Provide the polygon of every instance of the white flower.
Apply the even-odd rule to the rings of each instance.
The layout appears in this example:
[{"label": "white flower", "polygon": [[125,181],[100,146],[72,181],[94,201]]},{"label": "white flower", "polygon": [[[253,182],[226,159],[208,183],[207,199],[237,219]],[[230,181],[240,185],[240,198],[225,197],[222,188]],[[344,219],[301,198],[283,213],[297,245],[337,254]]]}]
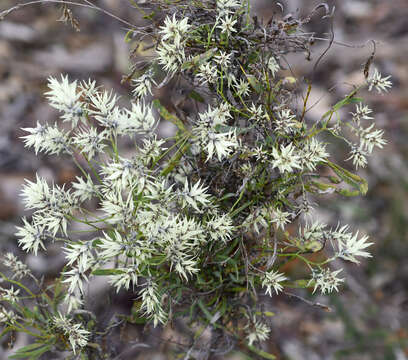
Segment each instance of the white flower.
[{"label": "white flower", "polygon": [[83,128],[77,133],[73,139],[73,143],[80,149],[81,153],[86,154],[89,160],[93,158],[97,154],[102,153],[107,144],[103,143],[107,137],[107,133],[105,131],[99,132],[94,126],[89,128]]},{"label": "white flower", "polygon": [[119,123],[119,130],[121,134],[130,136],[136,133],[151,132],[155,124],[155,120],[152,109],[151,107],[146,105],[143,101],[137,101],[132,103],[131,110],[125,109],[127,116],[122,118],[123,121]]},{"label": "white flower", "polygon": [[216,66],[212,65],[208,62],[200,65],[198,74],[196,76],[198,80],[202,85],[208,82],[210,84],[214,84],[217,82],[218,78],[218,74]]},{"label": "white flower", "polygon": [[282,144],[280,147],[280,152],[274,147],[272,151],[272,155],[274,159],[272,162],[272,166],[278,168],[280,172],[284,173],[287,172],[292,172],[296,169],[301,169],[300,156],[295,153],[295,149],[292,142],[286,146]]},{"label": "white flower", "polygon": [[322,242],[325,237],[326,233],[324,229],[325,229],[327,225],[316,221],[311,224],[306,224],[303,229],[299,229],[299,235],[305,242],[309,242],[318,241]]},{"label": "white flower", "polygon": [[72,150],[70,149],[71,141],[67,133],[61,130],[56,126],[48,126],[43,145],[42,144],[42,149],[45,153],[58,155],[64,152],[70,154],[72,153]]},{"label": "white flower", "polygon": [[222,215],[217,215],[209,219],[205,224],[205,226],[208,231],[208,236],[214,241],[220,240],[225,243],[230,240],[232,234],[234,230],[233,223],[231,217],[227,214]]},{"label": "white flower", "polygon": [[40,209],[46,207],[48,203],[48,199],[51,197],[51,192],[49,187],[45,179],[41,178],[36,173],[36,182],[32,182],[25,178],[26,184],[23,185],[22,194],[23,200],[26,209]]},{"label": "white flower", "polygon": [[28,268],[24,263],[17,259],[17,258],[14,254],[10,253],[6,253],[4,257],[3,264],[13,272],[12,278],[20,279],[29,274],[30,274],[30,270]]},{"label": "white flower", "polygon": [[163,69],[170,74],[175,73],[184,62],[186,57],[184,47],[182,43],[178,44],[176,43],[170,44],[163,41],[157,48],[158,57],[158,61],[160,65],[162,65]]},{"label": "white flower", "polygon": [[251,328],[251,332],[246,336],[246,338],[251,347],[254,342],[263,341],[269,338],[270,328],[264,323],[258,320],[254,319],[252,324],[245,327],[247,328]]},{"label": "white flower", "polygon": [[352,120],[358,124],[359,124],[361,120],[371,120],[374,118],[368,115],[372,113],[372,110],[366,105],[362,105],[364,104],[360,103],[356,105],[356,108],[355,113],[351,113],[352,117]]},{"label": "white flower", "polygon": [[290,109],[284,109],[279,112],[278,111],[277,117],[274,119],[274,123],[276,131],[283,134],[290,134],[290,133],[295,131],[298,126],[298,124],[296,120],[296,116],[292,113]]},{"label": "white flower", "polygon": [[362,257],[366,258],[371,257],[371,254],[364,250],[365,249],[374,244],[371,242],[367,242],[369,236],[365,235],[358,239],[359,232],[357,231],[354,235],[351,233],[347,233],[348,229],[349,229],[348,225],[345,225],[340,228],[338,227],[333,231],[331,233],[332,238],[336,241],[335,246],[337,247],[336,256],[341,258],[355,263],[361,262],[355,258],[358,257]]},{"label": "white flower", "polygon": [[183,37],[189,32],[190,26],[188,23],[188,16],[179,21],[176,18],[174,13],[172,19],[167,15],[164,21],[164,26],[160,26],[159,34],[161,34],[163,41],[172,40],[176,43],[180,43]]},{"label": "white flower", "polygon": [[67,313],[71,313],[72,310],[74,310],[78,309],[82,307],[83,309],[84,302],[83,297],[77,290],[75,293],[71,293],[67,292],[64,298],[64,303],[67,307]]},{"label": "white flower", "polygon": [[353,164],[356,168],[357,169],[360,167],[364,168],[367,164],[367,158],[368,152],[364,149],[363,144],[359,144],[361,145],[358,147],[354,145],[353,144],[350,153],[350,157],[345,160],[347,161],[352,160]]},{"label": "white flower", "polygon": [[61,75],[61,82],[51,76],[48,80],[48,85],[51,90],[45,93],[49,101],[50,105],[58,110],[63,113],[62,118],[65,121],[71,121],[74,128],[76,126],[79,120],[83,118],[83,112],[82,105],[79,100],[82,95],[80,91],[77,91],[77,80],[69,84],[68,76]]},{"label": "white flower", "polygon": [[217,8],[218,16],[222,17],[223,16],[230,14],[236,11],[236,8],[239,8],[242,4],[243,3],[237,0],[218,0],[216,2],[217,4]]},{"label": "white flower", "polygon": [[230,65],[232,53],[227,54],[226,52],[222,51],[221,50],[218,56],[217,54],[214,58],[215,62],[219,65],[224,69],[227,69]]},{"label": "white flower", "polygon": [[82,327],[82,324],[77,323],[75,324],[66,316],[58,312],[58,314],[52,318],[55,327],[63,331],[64,335],[67,336],[73,351],[76,355],[76,349],[85,347],[88,343],[91,333],[87,330]]},{"label": "white flower", "polygon": [[101,258],[108,259],[120,255],[124,255],[127,259],[132,259],[134,266],[138,267],[147,261],[151,256],[152,249],[148,247],[146,243],[137,232],[132,232],[129,234],[122,234],[115,230],[110,234],[104,233],[104,238],[100,239],[98,246],[100,250],[99,255]]},{"label": "white flower", "polygon": [[32,251],[36,256],[40,246],[45,251],[45,247],[43,241],[47,239],[47,236],[43,225],[33,225],[28,222],[25,217],[23,218],[24,226],[20,227],[17,227],[17,231],[16,236],[21,238],[18,241],[23,250],[27,251]]},{"label": "white flower", "polygon": [[369,127],[365,128],[365,129],[361,127],[357,130],[360,137],[361,146],[364,147],[367,152],[370,153],[372,152],[374,147],[384,148],[382,147],[388,142],[382,137],[385,131],[378,129],[374,129],[374,124],[371,124]]},{"label": "white flower", "polygon": [[165,324],[167,320],[167,315],[163,309],[161,305],[162,301],[161,300],[162,298],[158,291],[158,285],[154,282],[152,280],[148,279],[144,287],[141,291],[142,304],[140,308],[144,316],[153,319],[153,323],[155,328],[159,323]]},{"label": "white flower", "polygon": [[89,175],[88,173],[87,176],[86,181],[81,177],[76,177],[77,182],[73,182],[72,184],[73,190],[74,188],[73,196],[83,202],[92,198],[97,194],[98,194],[98,186],[94,184],[92,180]]},{"label": "white flower", "polygon": [[317,271],[313,271],[312,278],[309,282],[307,286],[309,286],[314,280],[314,287],[313,294],[319,287],[322,294],[328,294],[334,291],[335,289],[338,293],[338,287],[343,281],[344,283],[344,278],[338,278],[337,275],[343,270],[341,269],[334,271],[332,271],[328,268]]},{"label": "white flower", "polygon": [[137,285],[138,275],[139,277],[139,272],[137,268],[135,267],[128,267],[126,268],[117,268],[118,271],[123,273],[121,273],[116,275],[111,275],[109,279],[109,283],[116,288],[116,292],[120,292],[119,291],[122,287],[126,289],[127,290],[129,290],[131,283],[133,286]]},{"label": "white flower", "polygon": [[269,119],[268,115],[265,112],[262,106],[263,105],[260,105],[256,106],[253,102],[249,108],[251,115],[250,121],[251,120],[258,123],[258,122],[262,122],[265,120]]},{"label": "white flower", "polygon": [[273,271],[265,272],[264,274],[262,282],[262,287],[266,287],[266,291],[265,293],[272,297],[272,289],[274,290],[276,294],[277,294],[283,290],[283,285],[280,283],[288,279],[287,278],[287,277],[277,271]]},{"label": "white flower", "polygon": [[101,203],[101,210],[105,212],[109,217],[106,221],[111,224],[126,223],[131,223],[134,218],[134,205],[133,196],[131,192],[126,196],[116,190],[111,190],[106,192]]},{"label": "white flower", "polygon": [[89,100],[91,96],[95,96],[97,92],[99,87],[96,85],[96,81],[94,80],[88,79],[88,81],[83,81],[79,84],[79,88],[81,92],[81,94],[85,99],[85,101],[89,101]]},{"label": "white flower", "polygon": [[132,79],[132,84],[134,88],[132,92],[135,97],[140,98],[144,97],[148,94],[152,95],[152,86],[153,84],[157,86],[156,82],[154,80],[150,71],[147,71],[147,72],[136,79]]},{"label": "white flower", "polygon": [[289,224],[291,221],[292,214],[288,212],[285,212],[279,209],[280,208],[275,208],[273,211],[273,218],[270,220],[275,223],[276,223],[277,226],[283,230],[288,222]]},{"label": "white flower", "polygon": [[121,190],[129,190],[136,187],[139,191],[142,191],[148,178],[147,170],[139,157],[134,157],[130,159],[119,157],[117,161],[108,163],[102,167],[101,173],[104,175],[104,179],[110,192],[116,189]]},{"label": "white flower", "polygon": [[227,33],[228,37],[231,33],[236,32],[236,28],[235,30],[234,26],[237,22],[237,20],[234,20],[232,16],[226,15],[226,16],[220,19],[221,20],[221,24],[217,25],[218,26],[216,27],[220,29],[222,33]]},{"label": "white flower", "polygon": [[37,182],[35,183],[26,180],[27,184],[25,184],[22,191],[23,201],[25,204],[27,209],[37,209],[34,214],[33,219],[33,225],[35,220],[35,226],[42,226],[54,235],[61,229],[66,235],[68,220],[67,216],[71,215],[74,210],[78,206],[74,198],[70,192],[61,187],[54,185],[50,188],[44,179],[39,178],[37,174]]},{"label": "white flower", "polygon": [[249,83],[245,80],[240,78],[239,83],[236,83],[235,86],[237,93],[240,96],[247,96],[249,93]]},{"label": "white flower", "polygon": [[194,184],[190,186],[186,178],[184,183],[184,187],[183,191],[179,191],[178,194],[179,197],[182,201],[183,206],[189,205],[198,212],[201,212],[198,205],[203,206],[201,207],[206,207],[209,202],[210,194],[206,193],[208,187],[204,187],[204,185],[200,184],[200,181],[198,181]]},{"label": "white flower", "polygon": [[374,88],[380,93],[387,92],[389,88],[393,87],[392,86],[392,82],[388,80],[392,77],[391,76],[383,77],[382,76],[380,72],[376,69],[375,69],[373,74],[368,80],[368,86],[369,84],[368,90],[370,91]]},{"label": "white flower", "polygon": [[0,288],[0,301],[5,301],[13,303],[15,303],[19,300],[18,296],[20,292],[20,289],[14,290],[14,288],[12,285],[11,288],[8,289]]},{"label": "white flower", "polygon": [[95,118],[103,124],[104,120],[102,119],[105,117],[116,107],[117,97],[112,90],[110,92],[106,91],[101,92],[97,92],[89,94],[89,99],[91,103],[93,109],[88,110],[90,113],[96,115]]},{"label": "white flower", "polygon": [[227,133],[216,133],[209,130],[207,138],[207,142],[205,146],[206,151],[208,155],[206,161],[211,160],[215,152],[217,156],[219,162],[224,158],[230,155],[234,150],[234,149],[238,147],[238,142],[236,138],[235,132],[231,131]]},{"label": "white flower", "polygon": [[162,146],[165,142],[165,140],[159,139],[157,139],[155,135],[151,138],[147,138],[143,139],[143,145],[142,147],[138,149],[145,165],[147,165],[151,162],[157,159],[166,149],[166,148]]},{"label": "white flower", "polygon": [[4,307],[0,305],[0,324],[11,324],[15,323],[18,319],[18,317],[13,311],[5,309]]},{"label": "white flower", "polygon": [[66,265],[71,265],[76,263],[78,268],[79,272],[85,272],[94,262],[94,257],[92,253],[92,241],[86,242],[78,241],[77,243],[73,243],[69,244],[63,249],[66,257],[68,261]]},{"label": "white flower", "polygon": [[301,160],[302,168],[306,168],[310,171],[315,171],[317,166],[319,162],[325,162],[329,156],[329,155],[326,151],[325,145],[320,142],[314,138],[312,138],[303,143],[299,151],[299,155]]},{"label": "white flower", "polygon": [[46,125],[41,125],[37,120],[37,126],[34,128],[22,128],[22,131],[23,130],[30,133],[30,135],[27,135],[20,138],[22,138],[24,142],[26,147],[34,147],[35,152],[36,154],[43,149],[44,143],[46,136],[48,127],[47,123]]},{"label": "white flower", "polygon": [[279,64],[276,59],[273,56],[269,58],[268,63],[268,68],[271,72],[273,77],[275,77],[276,73],[280,70],[280,68]]},{"label": "white flower", "polygon": [[88,282],[88,279],[85,273],[87,269],[81,269],[73,267],[72,269],[68,271],[62,272],[63,277],[66,278],[61,282],[69,284],[68,293],[74,293],[77,289],[83,296],[84,292],[84,282]]},{"label": "white flower", "polygon": [[207,111],[203,113],[199,113],[199,119],[196,123],[204,128],[211,128],[215,129],[216,125],[225,125],[228,119],[232,118],[229,109],[228,104],[223,103],[217,107],[213,108],[209,104]]},{"label": "white flower", "polygon": [[51,154],[59,154],[63,152],[71,154],[70,143],[71,145],[71,140],[68,135],[68,134],[61,130],[56,126],[44,125],[40,125],[37,121],[37,128],[22,128],[31,134],[23,137],[26,146],[30,147],[34,147],[36,154],[40,151]]}]

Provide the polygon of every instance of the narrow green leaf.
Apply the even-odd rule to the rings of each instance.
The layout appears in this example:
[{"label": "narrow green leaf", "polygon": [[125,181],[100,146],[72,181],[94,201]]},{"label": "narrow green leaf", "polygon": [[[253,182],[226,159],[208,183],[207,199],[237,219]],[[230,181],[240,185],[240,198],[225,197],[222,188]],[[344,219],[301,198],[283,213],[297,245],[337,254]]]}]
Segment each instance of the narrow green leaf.
[{"label": "narrow green leaf", "polygon": [[347,96],[347,97],[337,103],[333,106],[333,111],[337,111],[344,106],[353,103],[359,103],[363,101],[363,99],[362,98],[354,97]]},{"label": "narrow green leaf", "polygon": [[205,103],[205,101],[203,97],[197,92],[193,90],[189,93],[189,97],[192,98],[192,99],[202,103]]},{"label": "narrow green leaf", "polygon": [[[355,188],[357,190],[363,195],[367,194],[368,189],[368,185],[366,180],[357,175],[352,173],[336,164],[333,163],[329,161],[327,161],[328,166],[333,169],[333,170],[336,174],[338,176],[344,181]],[[347,196],[351,196],[353,195],[349,195]]]},{"label": "narrow green leaf", "polygon": [[249,350],[261,357],[265,359],[273,360],[277,359],[275,358],[277,357],[272,354],[266,352],[262,350],[258,349],[255,347],[251,345],[248,344],[246,345]]},{"label": "narrow green leaf", "polygon": [[122,270],[116,269],[97,269],[93,271],[92,270],[92,274],[97,276],[101,276],[118,275],[126,273]]},{"label": "narrow green leaf", "polygon": [[27,358],[30,360],[34,360],[38,359],[41,355],[49,351],[52,347],[52,345],[48,344],[45,345],[41,343],[35,343],[18,349],[16,353],[10,356],[9,355],[9,359],[22,359]]},{"label": "narrow green leaf", "polygon": [[156,107],[160,115],[164,120],[172,122],[175,125],[180,129],[183,133],[186,132],[186,128],[182,121],[176,116],[172,114],[162,105],[158,99],[153,100],[153,106]]},{"label": "narrow green leaf", "polygon": [[194,67],[198,67],[208,61],[218,49],[216,48],[212,48],[204,53],[196,56],[190,61],[188,61],[182,64],[181,69],[184,70],[190,69]]}]

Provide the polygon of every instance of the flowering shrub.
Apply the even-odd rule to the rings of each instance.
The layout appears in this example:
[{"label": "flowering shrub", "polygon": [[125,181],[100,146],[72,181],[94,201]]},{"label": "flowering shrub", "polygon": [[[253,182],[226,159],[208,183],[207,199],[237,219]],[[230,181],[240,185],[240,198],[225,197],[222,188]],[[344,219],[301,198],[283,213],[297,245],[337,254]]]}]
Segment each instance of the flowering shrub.
[{"label": "flowering shrub", "polygon": [[[47,97],[51,106],[59,111],[61,119],[54,124],[39,122],[35,128],[26,128],[25,145],[45,154],[72,157],[82,174],[72,184],[51,184],[37,175],[35,181],[26,181],[22,193],[26,208],[32,212],[29,218],[24,218],[17,232],[19,246],[28,252],[46,251],[49,242],[61,242],[67,260],[59,281],[48,290],[32,275],[29,269],[9,253],[3,263],[14,272],[14,278],[2,277],[14,285],[3,291],[2,297],[11,307],[1,309],[0,319],[7,331],[25,331],[36,338],[35,343],[18,351],[16,357],[33,359],[50,350],[72,350],[72,355],[95,359],[101,351],[101,336],[93,329],[92,316],[84,309],[88,282],[97,276],[105,276],[116,291],[127,290],[137,294],[136,311],[126,320],[164,325],[176,317],[211,328],[233,344],[240,341],[250,350],[266,358],[274,358],[253,345],[268,338],[270,330],[266,318],[272,314],[257,307],[259,292],[272,297],[289,289],[302,287],[325,294],[337,291],[345,281],[339,269],[333,269],[330,264],[337,259],[358,263],[369,254],[366,249],[372,244],[366,236],[353,231],[346,225],[329,226],[313,216],[314,202],[328,194],[351,196],[367,193],[367,181],[334,162],[329,150],[332,139],[341,140],[351,149],[347,159],[357,168],[367,166],[367,155],[384,145],[383,131],[375,128],[371,110],[358,95],[363,90],[385,92],[392,84],[375,69],[371,76],[367,72],[365,82],[356,86],[317,120],[307,118],[308,100],[312,85],[307,85],[306,95],[300,103],[296,96],[301,80],[285,75],[285,53],[309,51],[310,39],[301,29],[320,9],[320,5],[307,19],[274,20],[264,25],[250,15],[249,3],[232,0],[171,2],[154,0],[149,5],[164,14],[161,23],[144,9],[145,18],[153,20],[151,26],[129,30],[127,37],[149,40],[156,50],[154,58],[137,63],[133,71],[133,98],[127,108],[118,107],[118,97],[110,90],[101,88],[95,81],[73,81],[64,75],[49,79]],[[191,106],[190,112],[178,106],[171,112],[157,99],[149,100],[155,89],[171,81],[181,88]],[[155,134],[160,118],[177,126],[174,137],[162,139]],[[283,265],[296,260],[303,264],[305,277],[297,278],[283,271]],[[134,156],[126,157],[120,151],[120,137],[129,137],[135,140]],[[18,281],[22,277],[34,278],[41,295],[37,295]],[[26,297],[41,301],[34,311],[19,303]],[[86,231],[73,231],[72,223],[79,223]],[[349,116],[341,111],[352,106]]]}]

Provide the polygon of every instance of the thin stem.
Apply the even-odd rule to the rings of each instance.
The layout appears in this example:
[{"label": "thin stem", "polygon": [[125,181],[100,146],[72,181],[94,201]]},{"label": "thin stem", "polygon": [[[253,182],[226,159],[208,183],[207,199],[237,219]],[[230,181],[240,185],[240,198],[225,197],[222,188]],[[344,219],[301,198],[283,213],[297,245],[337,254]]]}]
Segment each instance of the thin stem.
[{"label": "thin stem", "polygon": [[0,20],[2,20],[11,13],[25,7],[35,5],[51,3],[66,5],[70,5],[88,8],[101,12],[110,17],[132,28],[136,26],[119,17],[108,11],[93,4],[86,0],[84,0],[85,4],[75,2],[71,1],[59,0],[35,0],[25,3],[21,3],[14,6],[0,13]]}]

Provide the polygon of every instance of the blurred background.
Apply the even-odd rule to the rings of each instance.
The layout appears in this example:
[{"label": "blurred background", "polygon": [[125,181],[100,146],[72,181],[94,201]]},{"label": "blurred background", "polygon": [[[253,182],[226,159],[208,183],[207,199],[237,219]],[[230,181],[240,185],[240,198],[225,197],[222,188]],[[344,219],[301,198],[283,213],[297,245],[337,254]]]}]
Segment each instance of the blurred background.
[{"label": "blurred background", "polygon": [[[373,257],[358,266],[346,265],[343,275],[348,279],[341,293],[313,299],[329,306],[333,311],[327,312],[282,295],[268,300],[268,307],[277,315],[271,319],[272,334],[265,348],[276,355],[278,359],[309,360],[354,359],[403,360],[408,358],[408,119],[408,0],[336,0],[327,3],[336,6],[334,25],[335,41],[350,45],[361,45],[372,39],[377,41],[377,50],[373,65],[384,74],[391,75],[394,86],[391,92],[382,95],[372,92],[363,95],[374,110],[377,126],[384,129],[389,144],[369,158],[369,167],[358,172],[369,182],[369,191],[366,197],[342,198],[321,204],[320,215],[335,224],[339,221],[350,224],[352,229],[369,234],[374,244],[371,249]],[[110,17],[86,8],[71,8],[80,26],[80,32],[57,20],[61,17],[61,10],[57,5],[44,4],[17,10],[0,23],[0,252],[12,251],[22,257],[35,272],[50,278],[58,273],[65,259],[56,248],[36,257],[21,252],[14,237],[15,227],[24,211],[18,194],[25,178],[32,179],[36,172],[49,179],[61,183],[72,180],[77,174],[73,164],[69,159],[42,156],[24,148],[20,138],[24,133],[21,128],[34,127],[37,120],[54,122],[58,114],[46,103],[44,95],[48,77],[67,73],[71,79],[96,79],[101,85],[114,89],[126,99],[131,89],[120,81],[130,68],[129,52],[136,45],[124,42],[127,27]],[[309,104],[317,103],[307,114],[310,119],[318,118],[351,89],[349,84],[363,81],[362,69],[372,50],[372,46],[368,42],[366,47],[334,44],[321,61],[317,69]],[[127,0],[100,0],[93,3],[134,24],[142,24],[142,19],[135,9],[131,8]],[[299,77],[310,75],[315,61],[328,45],[328,41],[315,41],[311,62],[306,62],[304,53],[290,58],[292,70]],[[296,17],[307,14],[321,1],[281,0],[285,15],[290,12]],[[264,19],[282,16],[280,8],[273,0],[253,0],[255,13]],[[316,16],[307,27],[306,31],[315,31],[319,37],[330,38],[329,20]],[[167,359],[165,348],[161,345],[162,351],[136,354],[131,359]],[[16,4],[15,0],[0,0],[0,12]],[[8,342],[2,341],[0,349],[0,359],[6,358]],[[310,292],[306,291],[300,295],[312,298]],[[240,359],[239,355],[231,355],[228,359]],[[165,97],[165,92],[155,95]]]}]

